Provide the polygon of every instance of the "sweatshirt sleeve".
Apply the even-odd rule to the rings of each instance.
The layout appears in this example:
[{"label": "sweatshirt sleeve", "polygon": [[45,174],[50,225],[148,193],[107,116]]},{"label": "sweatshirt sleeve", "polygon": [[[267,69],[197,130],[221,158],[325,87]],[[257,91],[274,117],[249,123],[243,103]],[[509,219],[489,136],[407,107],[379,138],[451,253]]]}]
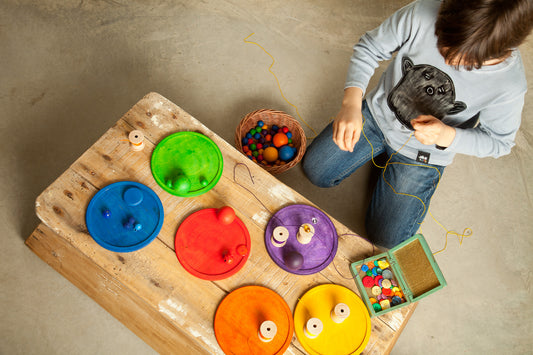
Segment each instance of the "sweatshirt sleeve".
[{"label": "sweatshirt sleeve", "polygon": [[350,61],[345,87],[357,87],[361,89],[365,92],[371,77],[381,61],[391,59],[393,55],[410,37],[413,30],[414,13],[418,4],[416,1],[402,8],[396,12],[375,29],[364,34],[354,48]]},{"label": "sweatshirt sleeve", "polygon": [[460,129],[456,128],[456,135],[454,140],[447,150],[452,152],[481,157],[492,157],[496,158],[510,153],[511,149],[515,144],[514,141],[521,122],[521,115],[524,102],[525,89],[522,95],[518,94],[515,98],[508,100],[495,103],[487,107],[480,112],[480,123],[476,128],[468,129]]}]

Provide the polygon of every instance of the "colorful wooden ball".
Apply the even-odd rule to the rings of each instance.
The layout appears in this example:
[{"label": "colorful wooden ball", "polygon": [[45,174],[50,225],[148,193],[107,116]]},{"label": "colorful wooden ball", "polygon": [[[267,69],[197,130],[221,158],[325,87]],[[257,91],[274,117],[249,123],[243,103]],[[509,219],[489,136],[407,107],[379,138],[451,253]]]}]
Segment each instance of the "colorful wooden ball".
[{"label": "colorful wooden ball", "polygon": [[135,220],[133,217],[129,217],[127,221],[123,223],[123,227],[128,230],[132,230],[136,221]]},{"label": "colorful wooden ball", "polygon": [[282,132],[284,133],[288,133],[289,132],[289,128],[285,126],[283,127],[282,128]]},{"label": "colorful wooden ball", "polygon": [[217,210],[217,217],[219,222],[225,225],[228,225],[234,222],[236,216],[235,213],[234,209],[228,206],[224,206]]},{"label": "colorful wooden ball", "polygon": [[189,192],[191,187],[191,183],[187,176],[183,175],[180,174],[176,179],[173,184],[173,188],[181,194],[185,194]]},{"label": "colorful wooden ball", "polygon": [[240,245],[239,245],[236,250],[238,255],[243,256],[247,255],[248,253],[248,247],[244,244]]},{"label": "colorful wooden ball", "polygon": [[275,146],[279,148],[287,144],[288,144],[288,140],[287,136],[283,133],[276,133],[273,137],[272,139]]},{"label": "colorful wooden ball", "polygon": [[228,264],[232,264],[234,261],[234,257],[231,253],[231,252],[227,250],[222,253],[222,256],[224,263]]},{"label": "colorful wooden ball", "polygon": [[264,122],[261,120],[257,122],[257,126],[262,127],[264,126]]},{"label": "colorful wooden ball", "polygon": [[278,158],[278,154],[279,154],[277,149],[273,147],[267,147],[263,152],[263,157],[266,161],[270,163],[275,162]]},{"label": "colorful wooden ball", "polygon": [[295,251],[290,251],[285,253],[283,257],[286,267],[292,270],[298,270],[302,267],[303,263],[303,257],[299,252]]},{"label": "colorful wooden ball", "polygon": [[283,161],[289,161],[294,158],[295,152],[296,154],[296,149],[287,145],[283,145],[279,150],[279,158]]}]

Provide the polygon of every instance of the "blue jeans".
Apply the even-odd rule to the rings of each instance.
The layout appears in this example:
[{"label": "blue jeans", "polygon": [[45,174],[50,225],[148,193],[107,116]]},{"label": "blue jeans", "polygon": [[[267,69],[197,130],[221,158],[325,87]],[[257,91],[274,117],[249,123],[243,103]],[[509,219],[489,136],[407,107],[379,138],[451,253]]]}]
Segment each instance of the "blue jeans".
[{"label": "blue jeans", "polygon": [[340,150],[332,140],[333,132],[331,123],[313,140],[307,150],[302,163],[303,169],[312,183],[320,187],[331,187],[337,185],[372,158],[385,152],[390,159],[387,165],[380,175],[367,212],[365,221],[367,236],[373,243],[386,248],[391,248],[416,234],[427,212],[430,200],[443,173],[445,167],[421,163],[394,152],[386,143],[383,135],[364,101],[362,112],[365,119],[363,129],[366,136],[373,146],[373,152],[367,140],[362,134],[352,153]]}]

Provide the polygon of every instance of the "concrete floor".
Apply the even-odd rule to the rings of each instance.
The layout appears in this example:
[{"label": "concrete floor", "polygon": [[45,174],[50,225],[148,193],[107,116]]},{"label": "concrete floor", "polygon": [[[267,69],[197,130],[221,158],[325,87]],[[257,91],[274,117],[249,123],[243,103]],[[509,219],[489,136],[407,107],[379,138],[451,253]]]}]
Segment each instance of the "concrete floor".
[{"label": "concrete floor", "polygon": [[[242,42],[250,34],[277,59],[274,68],[287,98],[299,107],[301,115],[313,127],[320,131],[339,108],[347,65],[352,46],[365,31],[373,28],[408,0],[320,0],[312,1],[210,0],[198,1],[52,0],[0,1],[0,87],[1,163],[0,188],[2,221],[0,341],[0,354],[150,354],[155,352],[130,331],[26,248],[23,242],[38,223],[34,210],[35,198],[122,115],[144,95],[153,90],[169,98],[231,143],[234,129],[244,114],[259,108],[280,109],[295,115],[295,110],[284,101],[268,68],[272,60],[256,46]],[[446,228],[460,231],[469,226],[475,233],[460,246],[457,239],[450,239],[447,250],[435,256],[449,286],[421,301],[392,354],[531,354],[533,314],[531,304],[533,166],[533,90],[527,94],[522,127],[517,138],[517,145],[510,155],[497,160],[459,156],[445,174],[431,206],[432,213]],[[375,171],[368,166],[334,189],[324,190],[312,186],[296,167],[279,178],[355,231],[364,233],[362,221]],[[434,252],[445,245],[445,232],[430,217],[421,228]],[[530,85],[533,81],[533,40],[521,47]]]}]

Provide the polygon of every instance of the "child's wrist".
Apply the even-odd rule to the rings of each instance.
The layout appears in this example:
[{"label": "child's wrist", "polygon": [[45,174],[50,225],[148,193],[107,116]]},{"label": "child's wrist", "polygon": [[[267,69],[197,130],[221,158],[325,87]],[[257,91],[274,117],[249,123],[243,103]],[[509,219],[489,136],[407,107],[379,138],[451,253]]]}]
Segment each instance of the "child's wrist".
[{"label": "child's wrist", "polygon": [[436,145],[440,147],[445,148],[449,147],[453,142],[455,138],[456,132],[455,128],[447,125],[444,125],[443,130],[437,140]]},{"label": "child's wrist", "polygon": [[361,108],[362,106],[363,90],[357,87],[350,87],[345,89],[344,96],[342,102],[342,106],[346,107],[350,107]]}]

